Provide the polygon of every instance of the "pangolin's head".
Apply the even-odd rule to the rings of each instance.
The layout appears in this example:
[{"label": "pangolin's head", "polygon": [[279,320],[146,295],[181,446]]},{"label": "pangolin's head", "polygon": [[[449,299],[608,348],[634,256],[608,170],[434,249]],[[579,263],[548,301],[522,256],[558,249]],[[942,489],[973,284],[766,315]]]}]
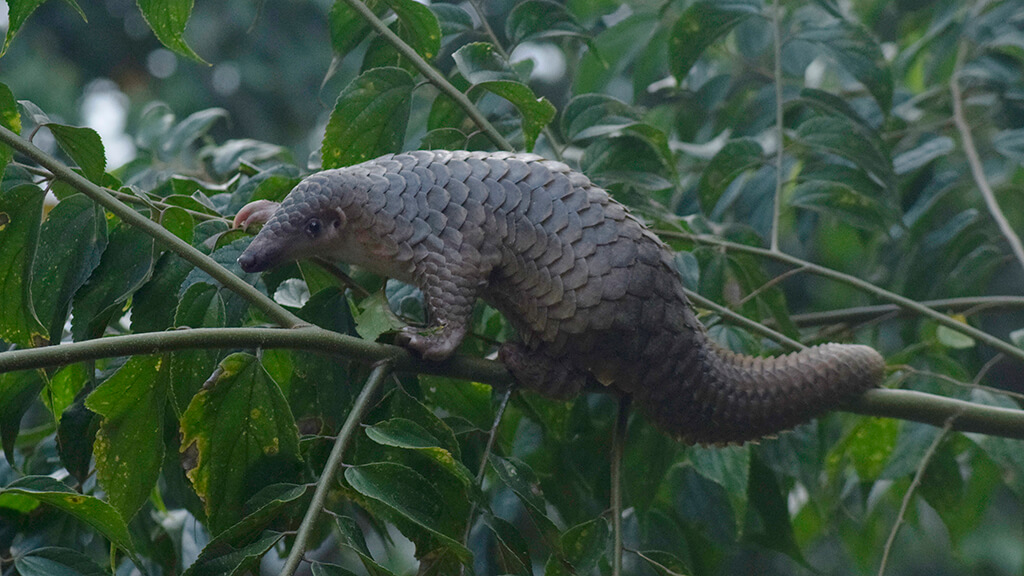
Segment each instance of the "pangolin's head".
[{"label": "pangolin's head", "polygon": [[337,195],[328,188],[329,180],[318,174],[306,179],[296,186],[275,210],[273,203],[260,204],[252,203],[241,210],[235,220],[236,225],[246,226],[265,221],[262,229],[238,259],[241,268],[247,273],[260,272],[295,259],[315,256],[324,252],[342,231],[345,224],[345,215],[338,205]]}]

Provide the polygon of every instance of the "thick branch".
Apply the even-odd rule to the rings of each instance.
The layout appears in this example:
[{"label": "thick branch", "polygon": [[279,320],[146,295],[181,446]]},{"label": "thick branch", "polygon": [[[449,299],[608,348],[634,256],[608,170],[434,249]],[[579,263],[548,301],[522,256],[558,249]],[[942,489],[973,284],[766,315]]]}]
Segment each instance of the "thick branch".
[{"label": "thick branch", "polygon": [[[0,353],[0,372],[58,366],[87,360],[188,349],[219,348],[268,348],[296,349],[341,356],[368,363],[390,360],[395,371],[438,375],[505,387],[512,384],[512,379],[501,363],[473,357],[458,356],[441,363],[425,362],[414,357],[403,348],[361,340],[315,327],[292,329],[254,328],[202,328],[117,336],[34,349],[16,350]],[[862,415],[898,418],[942,426],[949,417],[957,415],[955,430],[1024,439],[1024,411],[985,406],[915,391],[879,389],[870,391],[845,410]]]},{"label": "thick branch", "polygon": [[141,229],[184,259],[207,273],[226,287],[237,293],[250,302],[275,322],[286,327],[301,325],[303,321],[275,303],[272,299],[223,267],[211,258],[151,220],[115,198],[109,191],[93,183],[7,128],[0,125],[0,141],[28,157],[51,172],[55,177],[71,185],[129,224]]}]

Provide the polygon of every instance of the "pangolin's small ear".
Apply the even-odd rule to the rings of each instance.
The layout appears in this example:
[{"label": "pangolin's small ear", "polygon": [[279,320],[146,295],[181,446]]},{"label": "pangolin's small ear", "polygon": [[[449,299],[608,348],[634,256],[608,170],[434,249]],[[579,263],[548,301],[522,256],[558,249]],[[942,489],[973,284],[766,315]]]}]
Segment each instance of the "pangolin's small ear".
[{"label": "pangolin's small ear", "polygon": [[344,211],[340,208],[335,208],[333,212],[334,212],[334,216],[330,223],[332,229],[337,230],[345,226],[347,219]]}]

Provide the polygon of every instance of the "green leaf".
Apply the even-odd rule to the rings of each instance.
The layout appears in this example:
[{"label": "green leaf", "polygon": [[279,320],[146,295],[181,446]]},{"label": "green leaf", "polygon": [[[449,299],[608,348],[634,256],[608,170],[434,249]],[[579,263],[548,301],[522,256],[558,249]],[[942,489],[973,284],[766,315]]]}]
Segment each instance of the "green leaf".
[{"label": "green leaf", "polygon": [[[184,350],[171,353],[169,371],[172,396],[179,411],[188,406],[192,398],[215,370],[219,361],[226,353],[223,349],[212,348],[208,349]],[[207,328],[222,327],[226,325],[225,302],[216,286],[200,282],[189,287],[181,297],[175,315],[174,327]]]},{"label": "green leaf", "polygon": [[[17,134],[21,133],[21,121],[16,102],[12,93],[8,87],[4,84],[0,82],[0,126],[7,128]],[[13,150],[7,145],[0,143],[0,180],[2,180],[7,166],[13,158]],[[8,43],[16,29],[11,20],[8,32]],[[4,53],[0,50],[0,57]],[[6,43],[3,48],[6,50]]]},{"label": "green leaf", "polygon": [[889,212],[875,200],[861,193],[861,189],[856,189],[841,182],[813,180],[802,182],[793,189],[790,201],[791,205],[814,210],[835,216],[853,225],[864,229],[885,232],[893,221]]},{"label": "green leaf", "polygon": [[900,154],[893,159],[893,165],[895,174],[902,176],[918,169],[938,158],[947,155],[955,150],[956,146],[953,140],[946,136],[938,136],[928,139],[914,148]]},{"label": "green leaf", "polygon": [[385,0],[398,19],[396,34],[414,48],[419,55],[428,61],[432,60],[437,54],[440,49],[441,30],[437,18],[428,6],[414,0]]},{"label": "green leaf", "polygon": [[426,455],[450,472],[466,486],[472,485],[473,476],[461,462],[454,458],[451,452],[441,446],[441,442],[423,427],[411,420],[404,418],[393,418],[366,428],[366,435],[376,443],[386,446],[415,450]]},{"label": "green leaf", "polygon": [[540,530],[549,540],[554,541],[559,537],[559,530],[547,515],[547,509],[541,488],[535,472],[525,463],[515,458],[502,458],[492,452],[489,456],[489,461],[502,483],[514,492],[523,503]]},{"label": "green leaf", "polygon": [[532,576],[532,564],[529,552],[529,546],[518,528],[510,523],[496,516],[485,516],[484,520],[487,526],[491,531],[496,544],[496,561],[504,574],[513,574],[517,576]]},{"label": "green leaf", "polygon": [[368,70],[352,81],[339,96],[327,126],[321,152],[324,169],[337,168],[365,161],[387,153],[400,151],[404,140],[409,116],[414,80],[408,72],[399,68],[387,67]]},{"label": "green leaf", "polygon": [[420,149],[427,150],[433,150],[437,149],[452,150],[465,149],[467,141],[467,135],[455,128],[440,128],[428,131],[420,142]]},{"label": "green leaf", "polygon": [[684,11],[674,25],[669,39],[670,63],[672,73],[681,84],[690,70],[707,48],[718,39],[727,34],[736,26],[745,19],[760,12],[759,3],[727,0],[725,1],[703,1],[692,4]]},{"label": "green leaf", "polygon": [[519,77],[491,43],[478,42],[465,45],[455,52],[452,57],[460,74],[472,85],[494,81],[520,81]]},{"label": "green leaf", "polygon": [[373,559],[367,546],[361,530],[356,521],[347,516],[339,515],[335,515],[336,524],[339,528],[341,543],[355,552],[360,559],[369,575],[372,576],[394,576],[392,572],[388,570],[379,564]]},{"label": "green leaf", "polygon": [[384,292],[378,292],[360,302],[360,311],[355,317],[356,331],[364,340],[375,341],[383,333],[400,329],[406,325],[390,310]]},{"label": "green leaf", "polygon": [[6,459],[13,467],[15,455],[15,442],[21,428],[21,420],[38,396],[44,384],[37,371],[15,371],[0,374],[0,438]]},{"label": "green leaf", "polygon": [[191,566],[184,572],[182,576],[242,576],[253,573],[253,569],[258,569],[261,558],[284,538],[285,534],[269,531],[260,536],[256,541],[239,546],[234,546],[229,543],[215,545],[216,539],[204,548],[201,554]]},{"label": "green leaf", "polygon": [[992,138],[992,144],[997,152],[1008,158],[1019,161],[1024,159],[1024,128],[1003,130],[995,134]]},{"label": "green leaf", "polygon": [[[369,34],[371,29],[369,24],[343,0],[335,0],[329,14],[329,23],[331,42],[334,52],[342,56],[346,55],[362,42]],[[384,15],[388,6],[380,0],[369,0],[363,3],[379,17]]]},{"label": "green leaf", "polygon": [[639,112],[622,101],[603,94],[587,93],[574,97],[566,106],[562,114],[561,127],[567,138],[573,141],[605,135],[620,131],[624,128],[635,124],[641,121]]},{"label": "green leaf", "polygon": [[836,20],[826,25],[809,27],[798,31],[792,39],[808,42],[817,46],[830,56],[852,76],[864,85],[872,95],[884,113],[888,113],[892,103],[893,91],[893,81],[891,68],[885,59],[879,45],[863,27],[843,20]]},{"label": "green leaf", "polygon": [[32,265],[38,242],[44,195],[38,187],[31,185],[21,185],[0,194],[0,338],[24,347],[36,346],[45,339],[46,331],[37,317],[32,302]]},{"label": "green leaf", "polygon": [[356,576],[354,573],[340,566],[332,564],[325,564],[318,562],[312,562],[310,568],[313,576]]},{"label": "green leaf", "polygon": [[447,549],[456,553],[463,562],[468,561],[472,555],[467,549],[451,537],[435,529],[442,517],[445,504],[437,490],[420,474],[409,467],[399,464],[382,462],[351,467],[345,470],[345,479],[357,492],[382,505],[387,512],[426,531],[440,542]]},{"label": "green leaf", "polygon": [[476,84],[474,88],[481,88],[501,97],[508,101],[516,107],[522,116],[522,129],[525,142],[524,145],[527,151],[532,151],[539,133],[554,119],[556,108],[544,97],[537,97],[533,90],[524,84],[513,81],[487,81]]},{"label": "green leaf", "polygon": [[241,574],[266,552],[263,546],[263,532],[280,517],[297,512],[300,505],[308,503],[307,494],[312,492],[312,487],[292,484],[274,484],[263,489],[247,503],[247,509],[254,510],[237,523],[215,537],[206,545],[196,562],[194,573],[211,574],[221,574],[218,569],[232,569]]},{"label": "green leaf", "polygon": [[66,548],[52,547],[36,548],[25,554],[15,555],[14,564],[17,571],[21,576],[109,576],[109,573],[87,556],[78,551]]},{"label": "green leaf", "polygon": [[869,173],[887,190],[895,190],[895,177],[891,163],[882,143],[878,140],[877,135],[869,133],[844,117],[833,116],[831,117],[814,117],[802,123],[798,128],[796,134],[798,139],[810,150],[828,152],[849,160]]},{"label": "green leaf", "polygon": [[831,475],[836,476],[841,472],[838,466],[843,460],[841,455],[848,455],[860,479],[871,482],[879,478],[886,466],[895,448],[900,429],[900,422],[894,419],[876,418],[864,418],[852,429],[848,435],[831,449],[826,461]]},{"label": "green leaf", "polygon": [[122,223],[113,232],[98,265],[93,271],[87,283],[74,295],[73,306],[72,335],[76,341],[100,337],[113,316],[124,311],[124,305],[130,296],[150,278],[153,267],[154,239],[142,230]]},{"label": "green leaf", "polygon": [[164,456],[163,429],[167,380],[166,367],[161,367],[161,356],[133,356],[122,367],[90,394],[85,406],[103,417],[94,445],[98,480],[107,493],[108,499],[126,521],[130,520],[147,500],[159,475]]},{"label": "green leaf", "polygon": [[[0,53],[0,58],[4,55],[13,39],[24,23],[37,7],[43,4],[47,0],[8,0],[7,29],[6,37]],[[85,14],[75,0],[66,0],[67,3],[75,9],[84,20],[86,20]],[[2,176],[2,168],[0,168],[0,176]]]},{"label": "green leaf", "polygon": [[675,554],[662,550],[646,550],[637,552],[637,554],[658,576],[679,576],[691,574],[693,571],[688,564],[679,558]]},{"label": "green leaf", "polygon": [[688,456],[696,471],[702,476],[721,486],[725,491],[733,508],[735,519],[735,527],[740,528],[746,513],[748,498],[747,488],[750,470],[750,445],[715,448],[696,446],[690,449]]},{"label": "green leaf", "polygon": [[286,149],[282,147],[253,139],[238,139],[227,141],[219,146],[204,151],[203,157],[209,156],[211,166],[214,174],[223,176],[230,175],[237,171],[242,162],[254,164],[277,157],[286,156]]},{"label": "green leaf", "polygon": [[193,0],[136,0],[144,19],[164,46],[172,51],[202,64],[208,64],[191,49],[182,37],[193,7]]},{"label": "green leaf", "polygon": [[190,462],[187,473],[198,495],[203,498],[211,532],[218,534],[239,520],[245,500],[265,486],[296,479],[299,465],[298,434],[289,406],[277,385],[252,355],[235,353],[220,362],[219,371],[193,399],[181,419],[182,442],[181,450],[186,460]]},{"label": "green leaf", "polygon": [[107,244],[107,224],[103,209],[83,194],[76,194],[62,200],[49,212],[40,232],[39,249],[35,255],[32,290],[33,304],[39,318],[45,325],[51,340],[59,341],[66,321],[73,296],[85,283],[100,261]]},{"label": "green leaf", "polygon": [[520,82],[519,76],[508,65],[490,43],[472,43],[464,46],[452,55],[460,73],[476,89],[486,90],[508,101],[516,107],[522,117],[522,127],[526,150],[532,150],[537,137],[542,129],[552,121],[557,110],[546,98],[538,98],[531,88]]},{"label": "green leaf", "polygon": [[602,518],[597,518],[568,529],[562,535],[560,540],[562,551],[565,557],[576,569],[579,574],[590,573],[598,564],[609,545],[610,532],[607,521]]},{"label": "green leaf", "polygon": [[[95,529],[113,544],[134,558],[136,554],[136,549],[125,522],[113,506],[92,496],[84,495],[74,491],[66,485],[52,478],[45,476],[27,476],[14,481],[0,490],[0,508],[3,504],[3,498],[9,495],[22,495],[55,507],[71,515]],[[135,565],[141,565],[137,560]]]},{"label": "green leaf", "polygon": [[526,41],[566,36],[588,39],[588,35],[564,5],[547,0],[527,0],[518,4],[509,12],[506,22],[506,35],[511,41],[514,46]]},{"label": "green leaf", "polygon": [[698,187],[701,206],[707,214],[713,211],[725,189],[741,174],[750,170],[758,168],[763,162],[763,149],[755,140],[748,138],[740,138],[729,142],[714,156],[702,173]]},{"label": "green leaf", "polygon": [[93,129],[85,127],[76,127],[52,123],[48,123],[47,126],[60,146],[69,157],[78,164],[86,178],[97,184],[101,185],[106,167],[105,151],[100,136]]},{"label": "green leaf", "polygon": [[805,560],[795,537],[787,506],[787,493],[780,486],[775,474],[757,458],[753,458],[750,464],[749,493],[751,514],[747,516],[747,526],[744,532],[746,537],[769,549],[777,550],[788,555],[796,561],[809,568]]},{"label": "green leaf", "polygon": [[162,150],[171,157],[178,156],[197,140],[207,134],[212,128],[215,122],[220,119],[229,120],[229,114],[227,110],[220,108],[208,108],[191,114],[173,127],[161,144]]}]

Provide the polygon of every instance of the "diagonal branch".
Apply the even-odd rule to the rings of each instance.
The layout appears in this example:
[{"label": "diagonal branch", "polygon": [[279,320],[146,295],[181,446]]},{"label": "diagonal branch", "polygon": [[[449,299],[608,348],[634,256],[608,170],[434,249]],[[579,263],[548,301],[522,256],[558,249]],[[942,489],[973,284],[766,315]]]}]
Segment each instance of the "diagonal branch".
[{"label": "diagonal branch", "polygon": [[963,109],[963,95],[959,83],[959,75],[966,53],[967,47],[965,41],[961,41],[958,49],[955,66],[951,75],[950,84],[954,116],[954,121],[961,137],[962,143],[975,183],[983,198],[989,211],[1019,263],[1024,269],[1024,248],[1019,237],[1010,225],[1003,212],[987,179]]},{"label": "diagonal branch", "polygon": [[168,231],[161,226],[117,199],[108,190],[93,183],[6,127],[0,126],[0,141],[28,157],[51,172],[56,178],[69,184],[129,224],[142,230],[180,256],[250,302],[270,319],[284,327],[295,327],[306,323],[277,304],[270,298],[219,264],[210,257]]},{"label": "diagonal branch", "polygon": [[659,235],[687,240],[698,243],[719,246],[728,250],[747,253],[783,262],[796,267],[803,267],[807,272],[841,282],[929,318],[946,327],[982,342],[1016,359],[1024,361],[1024,349],[1018,348],[1012,344],[964,323],[959,322],[948,316],[903,296],[878,287],[868,282],[841,272],[783,253],[762,248],[731,242],[707,235],[673,231],[659,231]]},{"label": "diagonal branch", "polygon": [[513,147],[483,115],[467,96],[449,82],[414,50],[393,32],[364,4],[359,0],[343,0],[355,11],[376,31],[398,50],[401,55],[409,60],[418,71],[443,93],[456,102],[473,121],[491,140],[497,147],[507,151],[516,151]]},{"label": "diagonal branch", "polygon": [[298,530],[294,544],[285,563],[280,572],[280,576],[291,576],[296,571],[308,544],[310,536],[320,513],[324,506],[329,489],[334,485],[337,471],[341,465],[345,450],[350,443],[359,424],[370,406],[370,401],[391,371],[390,363],[384,362],[375,366],[366,383],[358,396],[335,441],[334,445],[318,481],[311,501]]}]

